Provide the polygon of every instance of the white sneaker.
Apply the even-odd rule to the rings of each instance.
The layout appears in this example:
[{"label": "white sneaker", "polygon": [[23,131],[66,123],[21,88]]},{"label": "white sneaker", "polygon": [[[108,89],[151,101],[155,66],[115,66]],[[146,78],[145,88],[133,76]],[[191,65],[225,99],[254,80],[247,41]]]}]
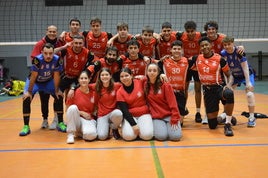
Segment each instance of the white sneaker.
[{"label": "white sneaker", "polygon": [[44,129],[49,127],[47,119],[44,119],[41,125],[41,128]]},{"label": "white sneaker", "polygon": [[201,122],[203,124],[208,124],[208,121],[207,116],[203,118]]},{"label": "white sneaker", "polygon": [[57,128],[58,120],[57,118],[54,118],[52,122],[49,126],[50,131],[51,130],[55,130]]},{"label": "white sneaker", "polygon": [[67,144],[73,144],[74,142],[74,134],[72,133],[68,133],[67,138],[67,142],[66,140]]}]

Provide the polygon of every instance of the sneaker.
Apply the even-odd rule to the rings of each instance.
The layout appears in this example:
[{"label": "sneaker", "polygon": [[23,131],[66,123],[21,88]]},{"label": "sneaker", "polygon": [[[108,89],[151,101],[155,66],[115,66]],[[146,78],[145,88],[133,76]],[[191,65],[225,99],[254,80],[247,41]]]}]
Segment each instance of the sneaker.
[{"label": "sneaker", "polygon": [[204,124],[208,124],[208,120],[206,116],[205,118],[203,118],[201,123]]},{"label": "sneaker", "polygon": [[232,130],[231,125],[232,124],[228,123],[224,125],[224,132],[225,136],[233,136],[234,135]]},{"label": "sneaker", "polygon": [[[226,117],[225,119],[222,119],[219,115],[217,118],[219,126],[220,125],[224,125],[226,121]],[[232,116],[231,122],[234,127],[237,123],[237,121],[236,117]]]},{"label": "sneaker", "polygon": [[67,138],[67,142],[66,140],[67,144],[73,144],[74,142],[74,134],[72,133],[68,133]]},{"label": "sneaker", "polygon": [[58,121],[55,117],[52,122],[49,126],[50,131],[51,130],[55,130],[57,127]]},{"label": "sneaker", "polygon": [[256,118],[255,118],[252,120],[249,119],[247,126],[248,127],[255,127],[256,125]]},{"label": "sneaker", "polygon": [[67,127],[66,126],[63,122],[61,122],[57,124],[57,130],[61,132],[66,132]]},{"label": "sneaker", "polygon": [[41,125],[42,130],[43,129],[48,128],[48,123],[47,119],[44,119]]},{"label": "sneaker", "polygon": [[201,123],[202,121],[201,115],[198,111],[195,116],[195,122],[197,123]]},{"label": "sneaker", "polygon": [[20,133],[19,132],[19,136],[25,136],[31,133],[31,131],[29,125],[24,125],[24,126]]},{"label": "sneaker", "polygon": [[121,136],[120,135],[118,129],[112,129],[113,136],[116,140],[120,139]]}]

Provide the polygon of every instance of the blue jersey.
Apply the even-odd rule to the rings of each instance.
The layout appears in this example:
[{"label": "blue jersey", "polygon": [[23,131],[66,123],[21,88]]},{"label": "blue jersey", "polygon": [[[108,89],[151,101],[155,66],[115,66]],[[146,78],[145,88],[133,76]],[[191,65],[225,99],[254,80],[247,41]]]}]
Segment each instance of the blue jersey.
[{"label": "blue jersey", "polygon": [[245,56],[241,56],[241,55],[237,53],[237,49],[235,46],[235,49],[233,53],[231,54],[227,53],[227,51],[226,50],[222,50],[221,53],[222,57],[224,57],[226,59],[230,69],[232,72],[233,77],[236,78],[244,78],[244,74],[243,70],[241,66],[241,63],[247,61],[246,57]]},{"label": "blue jersey", "polygon": [[33,64],[31,68],[32,71],[38,72],[38,76],[37,77],[36,82],[46,82],[51,80],[52,78],[53,80],[53,73],[57,71],[61,72],[63,70],[63,66],[60,57],[56,55],[54,55],[52,61],[48,62],[45,61],[43,56],[44,55],[40,54],[33,59],[32,64]]}]

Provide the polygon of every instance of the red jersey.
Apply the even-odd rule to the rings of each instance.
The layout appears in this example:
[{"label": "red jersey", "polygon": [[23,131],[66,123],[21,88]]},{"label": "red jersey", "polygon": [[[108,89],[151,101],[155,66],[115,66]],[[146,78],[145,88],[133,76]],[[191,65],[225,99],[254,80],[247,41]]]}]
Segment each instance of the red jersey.
[{"label": "red jersey", "polygon": [[[41,54],[43,46],[47,43],[50,43],[54,45],[55,49],[56,48],[63,46],[64,44],[58,40],[55,40],[54,43],[53,43],[50,41],[49,41],[47,37],[44,37],[36,43],[31,54],[31,57],[32,59],[38,55]],[[58,53],[57,55],[59,55]]]},{"label": "red jersey", "polygon": [[154,57],[155,55],[157,40],[154,38],[153,37],[148,45],[146,45],[144,44],[141,38],[138,38],[137,41],[138,41],[140,45],[139,52],[140,53],[145,56],[150,57]]},{"label": "red jersey", "polygon": [[179,121],[180,119],[180,114],[178,108],[177,102],[174,94],[173,89],[169,83],[163,83],[159,90],[156,94],[154,92],[153,85],[150,86],[150,90],[148,95],[147,98],[149,106],[150,114],[151,114],[153,119],[162,119],[168,116],[171,116],[171,120],[175,121]]},{"label": "red jersey", "polygon": [[67,53],[62,55],[64,55],[64,69],[65,75],[67,75],[69,77],[78,77],[81,72],[82,71],[84,70],[86,66],[90,61],[88,60],[93,60],[89,58],[90,55],[89,50],[84,47],[83,47],[81,52],[79,53],[75,53],[72,48],[71,46],[67,48],[65,52]]},{"label": "red jersey", "polygon": [[173,89],[176,90],[184,91],[185,89],[186,80],[187,72],[189,66],[187,58],[183,57],[180,57],[182,58],[178,61],[174,61],[172,58],[168,58],[164,59],[163,64],[163,69]]},{"label": "red jersey", "polygon": [[128,58],[124,55],[121,55],[120,58],[122,59],[122,63],[123,63],[122,67],[127,67],[132,70],[132,72],[134,76],[141,75],[145,75],[146,64],[143,59],[139,58],[135,60],[132,60]]},{"label": "red jersey", "polygon": [[211,40],[212,50],[215,54],[216,53],[220,54],[220,53],[223,48],[222,39],[223,41],[223,39],[226,35],[219,33],[217,39],[216,39],[212,41]]},{"label": "red jersey", "polygon": [[[209,58],[205,58],[202,53],[198,56],[195,62],[196,68],[197,68],[200,80],[203,85],[218,85],[223,83],[222,74],[221,76],[221,71],[225,72],[229,71],[229,67],[227,63],[219,54],[215,53],[214,54],[214,55]],[[225,65],[223,66],[221,66],[221,61],[222,59]]]},{"label": "red jersey", "polygon": [[[112,74],[116,73],[116,72],[120,71],[120,67],[118,63],[117,62],[113,62],[111,65],[106,62],[105,58],[102,58],[98,60],[100,61],[96,63],[97,65],[101,65],[96,68],[109,68]],[[94,70],[94,66],[92,65],[88,67],[89,71],[93,73],[95,72],[99,72]],[[95,65],[95,63],[93,64]]]},{"label": "red jersey", "polygon": [[119,55],[122,55],[126,53],[127,51],[127,44],[126,44],[130,39],[131,41],[132,35],[129,34],[127,39],[126,42],[122,43],[117,40],[119,39],[115,39],[113,43],[113,47],[114,45],[118,50]]},{"label": "red jersey", "polygon": [[[72,37],[70,32],[66,32],[65,31],[64,36],[62,40],[64,44],[69,43],[67,42],[72,42],[73,41],[73,37]],[[77,35],[83,36],[82,32],[78,32],[80,33]]]},{"label": "red jersey", "polygon": [[96,56],[100,58],[103,58],[105,56],[105,52],[108,40],[109,40],[109,36],[107,32],[101,32],[100,36],[98,37],[94,37],[93,33],[91,32],[92,31],[88,32],[85,41],[86,39],[86,44],[87,50],[88,48],[90,52],[94,53],[94,56]]},{"label": "red jersey", "polygon": [[166,40],[161,39],[157,46],[159,55],[158,54],[159,58],[161,58],[166,55],[170,55],[171,54],[170,49],[171,51],[171,45],[175,40],[176,42],[176,35],[173,33],[172,33],[169,41],[164,41]]},{"label": "red jersey", "polygon": [[114,90],[110,92],[107,91],[107,88],[102,88],[100,97],[96,92],[96,99],[98,107],[98,117],[100,117],[108,114],[114,110],[115,108],[116,110],[117,104],[116,97],[116,93],[121,86],[121,84],[119,83],[114,83]]},{"label": "red jersey", "polygon": [[187,33],[184,32],[179,40],[181,40],[183,44],[184,57],[189,58],[195,55],[198,55],[200,53],[199,40],[201,38],[201,34],[200,32],[196,32],[196,34],[193,40],[189,40],[187,36]]},{"label": "red jersey", "polygon": [[82,111],[86,112],[91,115],[91,118],[94,118],[93,113],[95,110],[95,98],[94,87],[91,85],[89,85],[89,93],[84,93],[79,89],[81,88],[76,89],[73,97],[71,98],[67,98],[66,105],[76,105],[80,111]]},{"label": "red jersey", "polygon": [[129,93],[125,91],[124,87],[120,87],[118,91],[117,92],[116,97],[117,101],[119,101],[127,103],[129,111],[134,117],[138,117],[144,114],[149,114],[149,109],[146,102],[144,90],[144,80],[139,80],[135,79],[133,80],[134,84],[134,88],[132,92],[130,93]]}]

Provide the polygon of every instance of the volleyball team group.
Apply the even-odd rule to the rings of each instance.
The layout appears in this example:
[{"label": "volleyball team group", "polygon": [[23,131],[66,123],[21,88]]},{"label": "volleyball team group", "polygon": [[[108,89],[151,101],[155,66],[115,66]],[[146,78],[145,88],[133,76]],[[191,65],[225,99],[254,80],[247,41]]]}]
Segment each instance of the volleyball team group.
[{"label": "volleyball team group", "polygon": [[[198,123],[207,124],[210,129],[216,129],[219,124],[224,125],[223,133],[227,136],[234,136],[232,126],[236,125],[236,118],[232,116],[234,105],[234,90],[237,86],[244,85],[248,103],[249,116],[247,126],[251,128],[256,126],[256,119],[254,115],[255,104],[254,89],[254,73],[247,61],[243,46],[235,46],[233,37],[218,32],[218,24],[214,21],[208,21],[204,26],[204,32],[198,32],[195,21],[187,21],[184,25],[184,31],[174,31],[170,22],[164,22],[159,33],[154,32],[152,26],[144,26],[140,34],[133,35],[129,34],[129,28],[127,23],[121,22],[117,24],[117,34],[113,35],[102,30],[102,20],[94,16],[90,21],[90,30],[81,32],[81,21],[76,18],[69,20],[69,31],[65,31],[59,34],[55,25],[48,26],[45,37],[36,43],[31,54],[32,62],[30,74],[27,78],[23,96],[23,119],[24,125],[19,135],[24,136],[31,134],[30,123],[31,103],[35,93],[39,93],[43,120],[41,128],[56,129],[61,132],[67,132],[67,143],[72,144],[78,136],[87,141],[100,140],[106,140],[111,138],[132,141],[137,139],[166,141],[164,140],[178,141],[182,138],[183,124],[184,117],[188,114],[187,103],[189,83],[193,80],[194,84],[196,112],[194,121]],[[54,98],[53,106],[54,112],[54,120],[48,124],[49,104],[50,95]],[[200,113],[202,98],[206,115],[202,117]],[[223,104],[223,111],[219,111],[219,104]]]}]

